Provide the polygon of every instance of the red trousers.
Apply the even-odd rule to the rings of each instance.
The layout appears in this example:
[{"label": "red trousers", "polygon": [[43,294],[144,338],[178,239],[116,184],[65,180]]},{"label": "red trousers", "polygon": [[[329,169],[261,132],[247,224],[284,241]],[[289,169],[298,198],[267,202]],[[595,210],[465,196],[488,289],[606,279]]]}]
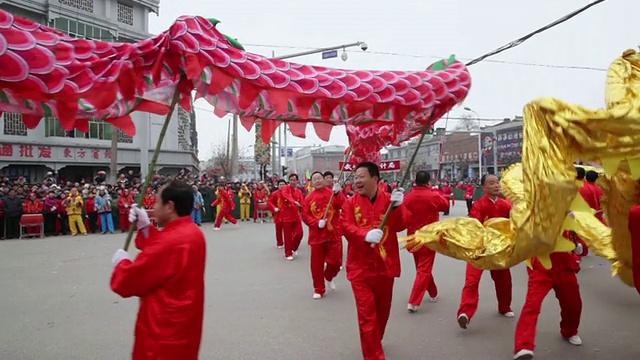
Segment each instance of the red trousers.
[{"label": "red trousers", "polygon": [[233,224],[237,224],[237,221],[233,216],[231,209],[226,209],[222,207],[220,212],[217,214],[216,221],[214,227],[219,229],[224,218]]},{"label": "red trousers", "polygon": [[362,351],[364,360],[384,360],[385,358],[382,343],[391,308],[394,278],[375,275],[368,278],[355,280],[351,281],[352,289],[354,294],[357,312]]},{"label": "red trousers", "polygon": [[124,213],[123,215],[121,212],[120,217],[120,226],[122,231],[128,231],[131,224],[130,224],[128,216],[128,213]]},{"label": "red trousers", "polygon": [[[466,314],[470,320],[477,310],[479,298],[479,284],[484,270],[476,268],[467,262],[465,284],[462,293],[462,297],[458,315]],[[496,294],[498,302],[498,311],[502,313],[511,312],[512,290],[512,282],[510,269],[504,270],[491,270],[491,277],[494,281]]]},{"label": "red trousers", "polygon": [[551,289],[553,289],[561,309],[560,333],[565,338],[577,335],[580,321],[582,305],[579,287],[575,272],[569,269],[547,270],[534,270],[528,269],[529,278],[526,299],[516,327],[515,336],[515,353],[523,349],[534,351],[537,321],[543,301]]},{"label": "red trousers", "polygon": [[322,295],[325,293],[325,281],[331,281],[339,273],[342,262],[342,247],[340,242],[335,241],[322,242],[324,243],[310,245],[311,250],[310,259],[310,267],[314,290],[315,293]]},{"label": "red trousers", "polygon": [[438,291],[432,273],[435,257],[435,251],[425,247],[413,253],[416,270],[416,276],[408,303],[414,305],[419,306],[422,302],[424,295],[428,290],[430,297],[434,298],[438,296]]},{"label": "red trousers", "polygon": [[298,221],[294,223],[294,226],[293,231],[294,229],[293,238],[293,251],[297,251],[302,241],[304,234],[301,220],[298,220]]},{"label": "red trousers", "polygon": [[283,233],[282,223],[280,222],[276,222],[275,225],[276,239],[277,247],[284,246]]},{"label": "red trousers", "polygon": [[283,222],[280,224],[282,232],[284,239],[284,243],[285,257],[293,256],[293,252],[297,250],[297,246],[300,243],[296,243],[296,229],[297,225],[296,222]]}]

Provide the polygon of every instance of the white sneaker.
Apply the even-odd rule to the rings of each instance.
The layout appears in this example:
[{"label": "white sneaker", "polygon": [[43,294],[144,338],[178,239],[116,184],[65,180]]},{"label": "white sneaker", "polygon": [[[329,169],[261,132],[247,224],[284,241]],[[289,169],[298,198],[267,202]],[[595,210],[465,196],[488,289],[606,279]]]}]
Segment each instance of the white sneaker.
[{"label": "white sneaker", "polygon": [[316,300],[318,300],[322,298],[322,295],[317,293],[314,293],[313,295],[313,299]]},{"label": "white sneaker", "polygon": [[336,289],[336,285],[334,280],[332,280],[327,282],[329,286],[329,288],[333,291],[337,290]]},{"label": "white sneaker", "polygon": [[466,329],[468,328],[469,320],[468,316],[465,314],[460,314],[462,315],[458,316],[457,321],[459,325],[462,329]]},{"label": "white sneaker", "polygon": [[580,337],[577,335],[575,335],[565,339],[570,343],[570,344],[576,346],[580,346],[582,345],[582,341]]},{"label": "white sneaker", "polygon": [[534,354],[533,351],[524,349],[516,353],[513,358],[515,360],[530,360],[534,358]]},{"label": "white sneaker", "polygon": [[417,311],[419,307],[419,306],[411,304],[408,304],[407,308],[408,312],[413,313],[417,312]]},{"label": "white sneaker", "polygon": [[438,302],[438,296],[434,297],[430,297],[429,295],[429,302],[435,303]]},{"label": "white sneaker", "polygon": [[221,229],[218,227],[214,227],[214,231],[218,231]]},{"label": "white sneaker", "polygon": [[511,311],[504,313],[501,314],[505,317],[509,318],[513,318],[515,317],[515,313]]},{"label": "white sneaker", "polygon": [[294,260],[294,257],[292,256],[288,256],[290,257],[286,257],[286,260],[290,261]]},{"label": "white sneaker", "polygon": [[281,249],[285,247],[281,245],[276,247],[279,249]]}]

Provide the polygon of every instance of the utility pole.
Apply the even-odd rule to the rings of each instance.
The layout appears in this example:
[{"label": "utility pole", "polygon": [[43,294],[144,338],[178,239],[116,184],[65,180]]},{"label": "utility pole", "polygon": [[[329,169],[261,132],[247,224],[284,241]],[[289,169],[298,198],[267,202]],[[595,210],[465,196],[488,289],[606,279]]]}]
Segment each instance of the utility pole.
[{"label": "utility pole", "polygon": [[225,157],[227,169],[229,172],[227,177],[229,177],[231,169],[230,168],[230,147],[231,127],[231,119],[228,119],[228,130],[226,144],[226,150]]},{"label": "utility pole", "polygon": [[239,151],[238,146],[238,115],[233,114],[233,134],[231,148],[231,154],[230,163],[231,161],[230,170],[230,176],[233,180],[233,177],[238,175],[239,171],[238,160]]},{"label": "utility pole", "polygon": [[112,130],[111,139],[111,158],[109,178],[109,183],[115,184],[117,179],[117,162],[118,154],[117,156],[118,144],[118,130],[114,125],[110,125]]}]

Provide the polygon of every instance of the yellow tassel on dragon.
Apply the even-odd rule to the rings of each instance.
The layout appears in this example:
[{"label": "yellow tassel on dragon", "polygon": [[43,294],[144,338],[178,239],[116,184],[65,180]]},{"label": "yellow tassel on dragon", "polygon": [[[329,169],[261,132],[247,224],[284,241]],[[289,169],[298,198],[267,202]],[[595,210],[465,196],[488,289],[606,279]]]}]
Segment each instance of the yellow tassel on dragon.
[{"label": "yellow tassel on dragon", "polygon": [[[542,98],[535,100],[524,107],[522,163],[515,164],[502,173],[502,193],[514,204],[509,218],[491,219],[482,224],[478,220],[467,218],[455,218],[444,220],[425,226],[408,239],[405,247],[414,250],[426,246],[442,254],[466,261],[479,268],[487,270],[508,268],[536,256],[546,268],[550,266],[549,256],[552,252],[573,250],[574,244],[561,236],[564,231],[575,231],[595,253],[611,262],[613,273],[629,286],[634,286],[634,271],[640,293],[640,238],[632,243],[632,232],[638,239],[640,230],[630,229],[630,216],[640,218],[640,188],[637,183],[640,178],[640,53],[629,49],[609,67],[606,84],[606,109],[591,110],[552,98]],[[602,203],[610,228],[596,218],[593,211],[579,194],[575,179],[576,172],[573,163],[577,159],[596,162],[603,165],[605,176],[599,177],[599,184],[604,190]]]}]

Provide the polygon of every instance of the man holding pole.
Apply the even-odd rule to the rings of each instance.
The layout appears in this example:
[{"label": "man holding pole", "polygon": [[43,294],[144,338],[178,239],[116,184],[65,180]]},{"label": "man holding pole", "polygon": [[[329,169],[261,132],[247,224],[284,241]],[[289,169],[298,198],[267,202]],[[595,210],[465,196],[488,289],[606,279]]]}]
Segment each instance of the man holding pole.
[{"label": "man holding pole", "polygon": [[[391,307],[394,278],[400,275],[399,245],[396,233],[406,229],[410,215],[402,204],[404,197],[402,189],[398,189],[391,194],[378,190],[378,184],[380,176],[378,165],[370,162],[364,162],[356,165],[355,176],[356,194],[345,202],[342,208],[341,225],[343,233],[348,242],[347,260],[346,264],[347,278],[351,283],[354,294],[357,310],[362,351],[365,360],[385,360],[382,342]],[[379,229],[390,205],[393,209],[383,229]]]},{"label": "man holding pole", "polygon": [[136,245],[141,251],[135,260],[131,260],[128,253],[120,248],[112,257],[113,272],[111,280],[111,289],[124,298],[135,296],[140,297],[140,307],[135,328],[135,340],[132,359],[137,360],[157,359],[168,360],[197,360],[202,332],[204,308],[204,277],[206,254],[206,247],[204,235],[190,217],[194,199],[191,187],[184,183],[172,182],[163,188],[158,196],[154,212],[157,222],[165,228],[161,231],[151,225],[150,220],[145,211],[134,205],[129,211],[129,221],[137,227]]},{"label": "man holding pole", "polygon": [[330,289],[335,290],[335,284],[333,280],[340,270],[342,262],[342,236],[339,225],[340,210],[346,199],[339,184],[334,184],[331,190],[326,186],[324,175],[319,172],[314,172],[311,177],[311,182],[313,186],[313,190],[303,201],[302,219],[309,228],[309,237],[308,242],[311,249],[310,262],[311,272],[314,290],[313,299],[318,300],[325,295],[325,280],[329,283]]}]

